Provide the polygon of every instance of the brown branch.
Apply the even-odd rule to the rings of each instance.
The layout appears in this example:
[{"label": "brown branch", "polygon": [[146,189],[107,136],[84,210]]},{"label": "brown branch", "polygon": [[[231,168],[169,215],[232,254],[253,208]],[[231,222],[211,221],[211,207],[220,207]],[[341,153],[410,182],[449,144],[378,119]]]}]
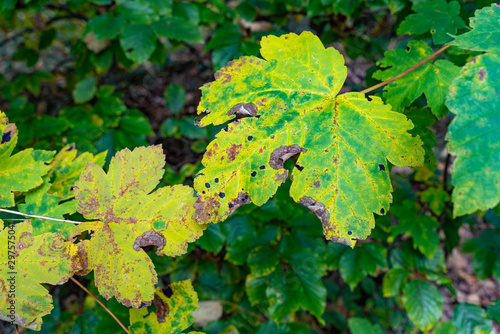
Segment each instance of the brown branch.
[{"label": "brown branch", "polygon": [[121,322],[103,303],[78,281],[72,277],[70,279],[81,288],[88,294],[98,302],[114,319],[124,330],[127,334],[131,334],[130,332]]},{"label": "brown branch", "polygon": [[452,45],[446,45],[426,58],[402,73],[392,78],[375,85],[360,92],[365,94],[374,90],[378,88],[386,85],[400,78],[413,71],[424,64],[438,55],[450,47]]}]

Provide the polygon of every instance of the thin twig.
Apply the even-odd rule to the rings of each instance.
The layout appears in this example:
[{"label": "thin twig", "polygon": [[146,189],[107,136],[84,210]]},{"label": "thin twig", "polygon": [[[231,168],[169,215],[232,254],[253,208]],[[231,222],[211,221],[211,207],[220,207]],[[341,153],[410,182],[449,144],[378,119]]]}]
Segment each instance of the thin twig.
[{"label": "thin twig", "polygon": [[25,216],[28,217],[41,219],[55,221],[71,223],[76,224],[81,224],[82,222],[68,220],[53,218],[36,215],[33,215],[19,212],[5,209],[0,209],[0,211],[17,215]]},{"label": "thin twig", "polygon": [[260,321],[261,320],[261,316],[250,311],[237,304],[227,301],[221,300],[219,302],[223,303],[221,304],[226,304],[231,306],[236,307],[253,317]]},{"label": "thin twig", "polygon": [[106,307],[103,303],[78,281],[72,277],[70,279],[81,288],[88,294],[98,302],[114,319],[124,330],[127,334],[131,334],[129,331],[115,315]]},{"label": "thin twig", "polygon": [[438,55],[450,47],[452,45],[446,45],[426,58],[402,73],[392,78],[375,85],[366,89],[360,92],[365,94],[374,90],[378,88],[386,85],[400,78],[413,71],[424,64]]}]

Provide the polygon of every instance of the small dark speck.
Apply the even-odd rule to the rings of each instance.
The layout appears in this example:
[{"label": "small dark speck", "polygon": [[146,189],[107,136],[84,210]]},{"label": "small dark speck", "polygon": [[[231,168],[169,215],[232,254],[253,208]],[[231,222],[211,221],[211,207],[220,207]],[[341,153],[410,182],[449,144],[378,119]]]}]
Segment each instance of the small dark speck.
[{"label": "small dark speck", "polygon": [[253,138],[253,136],[248,136],[248,140],[251,141]]},{"label": "small dark speck", "polygon": [[47,162],[44,162],[44,166],[45,165],[49,166],[51,164]]},{"label": "small dark speck", "polygon": [[379,171],[385,171],[385,166],[382,164],[377,165],[379,166]]},{"label": "small dark speck", "polygon": [[216,183],[220,182],[219,181],[218,177],[217,179],[216,177],[214,181],[216,182],[214,183]]},{"label": "small dark speck", "polygon": [[228,208],[233,208],[235,206],[232,204],[227,205],[230,207]]},{"label": "small dark speck", "polygon": [[222,129],[227,132],[228,130],[228,126],[226,126]]},{"label": "small dark speck", "polygon": [[141,302],[141,305],[140,303],[139,308],[141,308],[147,305],[146,304],[145,302]]},{"label": "small dark speck", "polygon": [[162,289],[163,292],[167,298],[168,298],[172,297],[173,293],[173,291],[170,286],[167,287]]},{"label": "small dark speck", "polygon": [[223,192],[219,193],[219,197],[222,198],[226,197],[225,196],[225,193],[221,193]]},{"label": "small dark speck", "polygon": [[257,115],[254,117],[259,118],[261,117],[261,115]]},{"label": "small dark speck", "polygon": [[257,175],[257,172],[255,171],[251,173],[251,176],[254,177]]},{"label": "small dark speck", "polygon": [[248,199],[248,195],[245,195],[244,199],[247,200]]},{"label": "small dark speck", "polygon": [[382,207],[380,210],[381,215],[382,214],[386,213],[385,212],[385,211]]},{"label": "small dark speck", "polygon": [[348,231],[348,235],[352,235],[352,231]]},{"label": "small dark speck", "polygon": [[261,170],[265,169],[265,166],[263,165],[259,167]]},{"label": "small dark speck", "polygon": [[210,188],[210,184],[209,183],[205,183],[206,188]]},{"label": "small dark speck", "polygon": [[8,131],[2,134],[1,144],[3,144],[10,141],[11,139],[11,131]]},{"label": "small dark speck", "polygon": [[201,192],[204,194],[207,192],[203,191]]},{"label": "small dark speck", "polygon": [[74,186],[71,186],[70,191],[73,191],[74,190]]}]

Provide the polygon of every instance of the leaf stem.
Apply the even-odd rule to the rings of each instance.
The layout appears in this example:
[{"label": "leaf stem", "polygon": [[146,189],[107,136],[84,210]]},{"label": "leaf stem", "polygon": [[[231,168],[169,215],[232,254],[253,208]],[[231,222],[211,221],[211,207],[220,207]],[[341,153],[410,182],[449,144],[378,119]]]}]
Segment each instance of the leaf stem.
[{"label": "leaf stem", "polygon": [[413,71],[424,64],[438,55],[450,47],[452,45],[446,45],[423,60],[413,66],[407,70],[392,78],[375,85],[366,89],[359,92],[365,94],[383,86],[384,86],[400,78]]},{"label": "leaf stem", "polygon": [[113,318],[124,330],[127,334],[131,334],[130,332],[122,323],[106,306],[94,295],[78,281],[72,277],[70,279],[81,288],[88,294],[93,298],[97,301],[96,302],[100,304]]},{"label": "leaf stem", "polygon": [[237,304],[227,301],[223,300],[219,300],[220,303],[223,304],[229,305],[237,308],[241,310],[249,315],[253,317],[259,321],[261,320],[261,316],[258,315],[252,312]]},{"label": "leaf stem", "polygon": [[68,220],[53,218],[36,215],[33,215],[19,212],[5,209],[0,208],[0,211],[17,215],[19,215],[34,218],[49,220],[63,222],[71,223],[76,224],[81,224],[82,222]]}]

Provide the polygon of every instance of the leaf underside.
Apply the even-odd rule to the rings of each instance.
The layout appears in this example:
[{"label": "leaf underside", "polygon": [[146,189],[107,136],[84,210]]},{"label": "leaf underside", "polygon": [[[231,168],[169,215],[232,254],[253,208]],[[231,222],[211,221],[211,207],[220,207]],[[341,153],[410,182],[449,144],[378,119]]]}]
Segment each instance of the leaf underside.
[{"label": "leaf underside", "polygon": [[89,162],[75,186],[76,199],[78,203],[78,211],[88,219],[96,219],[100,221],[83,223],[73,230],[72,236],[87,230],[93,230],[91,241],[85,241],[85,246],[88,253],[88,271],[95,270],[95,283],[103,297],[108,299],[114,296],[122,304],[137,308],[149,304],[153,298],[154,287],[157,282],[157,276],[152,262],[142,247],[149,246],[157,246],[157,255],[177,256],[186,252],[188,243],[200,237],[206,225],[199,224],[193,219],[195,199],[192,188],[180,185],[160,188],[153,192],[163,174],[164,158],[161,146],[139,147],[131,151],[127,149],[118,152],[112,160],[107,174],[98,166]]},{"label": "leaf underside", "polygon": [[475,58],[463,67],[461,75],[454,80],[447,97],[447,105],[450,110],[457,115],[450,124],[447,132],[448,148],[450,152],[456,154],[452,169],[452,183],[455,187],[452,194],[452,199],[454,203],[454,216],[458,216],[471,213],[477,210],[485,210],[495,207],[500,201],[500,55],[489,53]]},{"label": "leaf underside", "polygon": [[288,171],[283,168],[284,161],[300,152],[292,178],[291,196],[296,201],[305,205],[321,219],[326,238],[354,246],[354,239],[366,239],[374,225],[373,212],[384,214],[388,209],[392,198],[387,161],[399,166],[422,164],[424,152],[419,138],[411,136],[408,132],[413,126],[404,115],[394,112],[377,97],[367,98],[361,93],[349,93],[337,96],[347,74],[342,56],[333,48],[325,49],[317,37],[307,31],[300,35],[290,34],[279,37],[272,36],[263,38],[261,52],[265,60],[254,57],[242,57],[216,73],[216,81],[202,87],[203,95],[198,111],[209,113],[201,120],[200,125],[220,124],[240,116],[249,116],[230,123],[208,147],[202,162],[205,167],[195,178],[195,188],[199,197],[196,203],[196,217],[201,221],[222,221],[240,206],[251,201],[258,206],[264,204],[287,178]]}]

